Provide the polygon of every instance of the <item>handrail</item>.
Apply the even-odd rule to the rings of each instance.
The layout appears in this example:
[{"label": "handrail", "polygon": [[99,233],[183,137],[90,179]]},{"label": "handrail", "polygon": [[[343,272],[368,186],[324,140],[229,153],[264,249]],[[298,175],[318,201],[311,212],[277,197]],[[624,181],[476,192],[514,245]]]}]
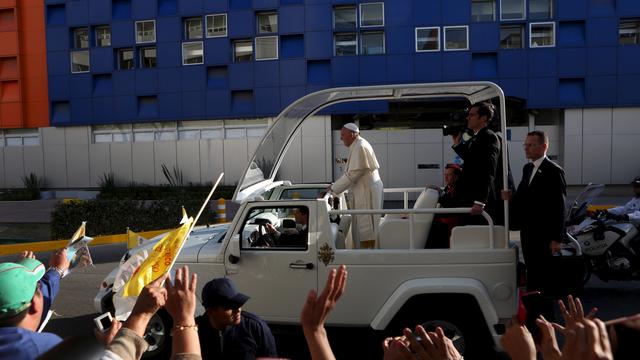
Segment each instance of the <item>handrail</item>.
[{"label": "handrail", "polygon": [[384,193],[403,193],[403,203],[404,209],[408,209],[408,193],[418,192],[422,192],[426,189],[423,187],[408,187],[406,188],[385,188],[383,189]]},{"label": "handrail", "polygon": [[[409,232],[410,236],[410,248],[413,249],[414,240],[413,237],[414,214],[469,214],[472,208],[422,208],[420,209],[375,209],[339,210],[332,210],[328,211],[329,215],[347,215],[345,214],[356,215],[383,214],[408,214],[410,222]],[[489,246],[492,250],[494,247],[494,224],[489,214],[484,211],[480,215],[484,217],[488,224],[489,238]],[[505,248],[508,248],[508,241],[505,241]]]}]

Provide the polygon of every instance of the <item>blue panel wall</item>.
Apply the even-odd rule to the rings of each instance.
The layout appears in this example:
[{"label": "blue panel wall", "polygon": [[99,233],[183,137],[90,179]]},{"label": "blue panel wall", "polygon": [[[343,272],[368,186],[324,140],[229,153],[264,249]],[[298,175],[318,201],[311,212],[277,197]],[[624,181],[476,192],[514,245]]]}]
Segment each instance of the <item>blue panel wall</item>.
[{"label": "blue panel wall", "polygon": [[[333,7],[340,5],[354,5],[358,12],[360,1],[340,0],[238,0],[219,1],[199,0],[57,0],[46,2],[45,18],[51,123],[60,125],[69,124],[224,118],[239,116],[273,116],[293,101],[307,93],[331,87],[420,82],[486,80],[495,81],[503,87],[507,96],[522,98],[528,108],[559,108],[577,106],[640,106],[637,84],[640,76],[640,45],[618,45],[619,19],[640,17],[640,0],[557,0],[552,20],[555,25],[554,47],[529,48],[529,25],[546,19],[516,21],[525,29],[522,49],[501,49],[500,44],[500,26],[510,22],[493,21],[471,22],[471,0],[384,0],[384,27],[333,29]],[[232,44],[237,39],[256,39],[256,12],[265,10],[278,12],[278,60],[234,62]],[[183,66],[184,18],[200,16],[206,28],[205,15],[227,14],[227,36],[202,38],[204,64]],[[347,31],[357,35],[356,47],[360,46],[363,32],[384,31],[384,55],[334,56],[334,35]],[[86,26],[91,28],[90,73],[70,74],[70,45],[73,29]],[[156,42],[145,46],[155,46],[157,51],[157,68],[140,69],[140,44],[135,43],[135,20],[156,20]],[[444,51],[442,28],[451,25],[469,26],[469,51]],[[415,27],[440,27],[440,50],[432,52],[416,52]],[[135,69],[117,70],[117,49],[132,48],[135,53]],[[111,47],[96,47],[93,31],[100,25],[111,25]],[[375,111],[379,108],[343,105],[327,110],[336,112]]]}]

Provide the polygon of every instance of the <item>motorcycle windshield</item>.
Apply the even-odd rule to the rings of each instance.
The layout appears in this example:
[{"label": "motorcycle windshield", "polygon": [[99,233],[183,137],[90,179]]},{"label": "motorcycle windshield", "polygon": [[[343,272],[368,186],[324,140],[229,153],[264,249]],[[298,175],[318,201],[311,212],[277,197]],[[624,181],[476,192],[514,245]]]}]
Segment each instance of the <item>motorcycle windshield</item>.
[{"label": "motorcycle windshield", "polygon": [[[307,95],[296,101],[283,110],[266,133],[248,164],[236,190],[233,200],[237,202],[241,202],[251,195],[259,192],[273,183],[280,165],[292,138],[305,120],[324,108],[338,103],[358,101],[392,100],[437,98],[466,98],[471,104],[499,97],[500,107],[504,113],[504,95],[501,89],[496,84],[489,82],[467,82],[465,83],[446,83],[390,85],[336,88],[323,90]],[[506,127],[505,114],[501,114],[502,132]]]},{"label": "motorcycle windshield", "polygon": [[603,184],[589,184],[584,188],[576,198],[574,204],[579,205],[586,203],[587,206],[591,204],[593,200],[599,196],[603,191],[605,187]]}]

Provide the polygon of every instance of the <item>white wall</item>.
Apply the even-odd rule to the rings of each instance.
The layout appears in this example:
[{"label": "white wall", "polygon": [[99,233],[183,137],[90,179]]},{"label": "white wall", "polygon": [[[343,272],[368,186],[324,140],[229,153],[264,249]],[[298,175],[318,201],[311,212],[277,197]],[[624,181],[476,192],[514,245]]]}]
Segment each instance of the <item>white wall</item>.
[{"label": "white wall", "polygon": [[564,142],[564,164],[568,184],[602,183],[607,184],[627,184],[636,176],[640,174],[640,117],[640,108],[601,108],[597,109],[565,109]]}]

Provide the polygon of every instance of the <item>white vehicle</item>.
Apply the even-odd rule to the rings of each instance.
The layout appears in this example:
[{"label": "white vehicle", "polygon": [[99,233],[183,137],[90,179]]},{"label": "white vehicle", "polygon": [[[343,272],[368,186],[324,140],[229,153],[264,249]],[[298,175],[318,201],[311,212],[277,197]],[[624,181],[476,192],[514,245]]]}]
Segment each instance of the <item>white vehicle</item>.
[{"label": "white vehicle", "polygon": [[[200,276],[199,291],[210,278],[225,277],[231,278],[240,291],[252,296],[244,308],[256,314],[272,325],[297,325],[302,305],[310,289],[321,289],[330,270],[344,263],[349,271],[348,289],[328,319],[327,326],[367,329],[379,334],[401,334],[401,329],[425,323],[427,327],[442,326],[459,349],[470,357],[485,356],[497,345],[503,324],[517,312],[518,288],[516,281],[517,249],[509,245],[508,233],[503,226],[494,226],[490,217],[485,213],[489,226],[460,226],[453,229],[449,249],[424,249],[434,213],[468,213],[470,208],[452,209],[437,209],[438,193],[431,189],[422,189],[412,209],[345,210],[342,200],[336,209],[328,204],[328,198],[294,199],[271,195],[284,193],[297,185],[274,181],[291,139],[304,121],[327,106],[348,101],[421,99],[428,98],[464,98],[471,103],[492,99],[499,101],[503,130],[506,118],[504,93],[497,85],[487,82],[467,83],[415,84],[329,89],[305,96],[284,110],[264,136],[237,187],[233,200],[242,204],[230,224],[193,231],[175,266],[187,265]],[[383,213],[378,234],[379,249],[347,249],[344,241],[352,214]],[[273,238],[270,246],[256,245],[255,237],[269,237],[262,228],[266,221],[284,231],[294,226],[292,212],[304,207],[309,211],[308,235],[306,241],[283,245]],[[160,351],[168,341],[167,316],[161,312],[150,325],[148,338],[152,343],[152,350]],[[110,310],[110,281],[107,277],[94,301],[98,311]],[[389,192],[407,192],[414,189],[397,189]],[[368,345],[377,347],[380,341]]]}]

